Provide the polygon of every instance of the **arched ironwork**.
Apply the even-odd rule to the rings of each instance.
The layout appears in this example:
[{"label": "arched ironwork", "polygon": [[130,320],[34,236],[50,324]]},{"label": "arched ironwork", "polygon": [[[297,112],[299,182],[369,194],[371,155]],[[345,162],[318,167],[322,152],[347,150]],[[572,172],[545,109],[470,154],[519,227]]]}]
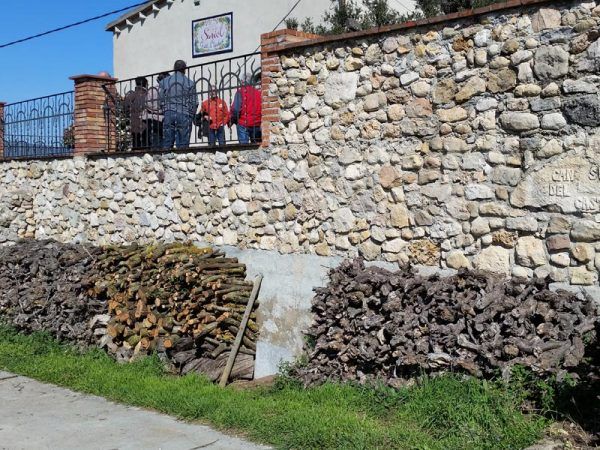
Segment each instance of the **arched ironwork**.
[{"label": "arched ironwork", "polygon": [[[165,143],[165,132],[164,127],[165,111],[170,109],[182,112],[191,123],[189,131],[190,135],[189,147],[213,146],[220,143],[227,144],[238,143],[237,127],[230,121],[231,110],[235,103],[236,95],[243,87],[249,86],[260,91],[261,63],[259,52],[247,55],[187,67],[184,75],[186,79],[171,79],[167,82],[160,82],[166,77],[172,75],[172,71],[152,74],[108,84],[104,87],[106,92],[105,113],[107,117],[107,134],[110,151],[126,151],[170,148]],[[220,110],[226,110],[229,115],[227,122],[222,127],[222,140],[215,136],[211,139],[207,130],[211,125],[207,122],[212,114],[205,114],[217,98]]]},{"label": "arched ironwork", "polygon": [[67,156],[73,153],[74,143],[72,128],[74,120],[74,91],[62,93],[19,102],[6,105],[4,109],[4,158],[27,158]]}]

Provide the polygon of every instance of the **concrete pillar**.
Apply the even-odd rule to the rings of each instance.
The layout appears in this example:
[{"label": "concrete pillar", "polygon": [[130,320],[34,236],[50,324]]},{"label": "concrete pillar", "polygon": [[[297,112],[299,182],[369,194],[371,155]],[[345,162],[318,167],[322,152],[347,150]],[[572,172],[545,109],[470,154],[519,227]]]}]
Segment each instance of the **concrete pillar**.
[{"label": "concrete pillar", "polygon": [[102,87],[108,85],[114,88],[115,79],[111,77],[98,75],[78,75],[70,78],[74,81],[75,89],[74,132],[75,142],[74,155],[79,155],[90,153],[111,151],[110,145],[115,143],[114,135],[115,131],[105,112],[106,92]]},{"label": "concrete pillar", "polygon": [[279,53],[285,44],[289,43],[300,42],[317,38],[321,36],[302,32],[297,30],[283,29],[261,35],[261,66],[262,74],[261,78],[262,102],[262,146],[266,147],[270,145],[271,132],[273,123],[278,123],[280,119],[280,115],[279,97],[270,93],[270,86],[273,75],[281,71],[280,57]]}]

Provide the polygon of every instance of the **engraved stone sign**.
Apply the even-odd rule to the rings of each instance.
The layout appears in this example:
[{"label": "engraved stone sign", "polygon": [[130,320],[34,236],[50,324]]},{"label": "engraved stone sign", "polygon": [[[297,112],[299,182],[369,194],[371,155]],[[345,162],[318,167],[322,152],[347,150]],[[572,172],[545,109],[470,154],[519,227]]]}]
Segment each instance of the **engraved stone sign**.
[{"label": "engraved stone sign", "polygon": [[600,212],[600,162],[596,158],[573,154],[567,154],[537,169],[531,169],[517,186],[511,196],[511,204],[516,207],[530,207],[565,213],[595,213]]}]

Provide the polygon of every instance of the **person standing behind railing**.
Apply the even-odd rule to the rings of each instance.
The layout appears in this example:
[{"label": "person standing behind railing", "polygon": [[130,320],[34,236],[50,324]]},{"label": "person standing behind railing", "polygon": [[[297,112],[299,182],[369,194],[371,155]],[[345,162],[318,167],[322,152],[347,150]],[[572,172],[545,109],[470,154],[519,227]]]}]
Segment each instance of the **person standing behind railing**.
[{"label": "person standing behind railing", "polygon": [[146,78],[142,77],[135,78],[135,90],[128,92],[125,96],[123,103],[125,115],[129,118],[130,129],[132,141],[132,148],[135,150],[143,148],[148,145],[147,138],[148,138],[147,123],[145,119],[147,98],[147,92],[148,82]]},{"label": "person standing behind railing", "polygon": [[159,100],[159,85],[162,80],[169,76],[169,72],[163,72],[157,76],[157,84],[149,89],[148,89],[145,119],[147,122],[149,145],[152,148],[158,148],[162,145],[163,137],[163,125],[164,115]]},{"label": "person standing behind railing", "polygon": [[238,139],[241,144],[260,143],[262,138],[261,126],[262,104],[261,92],[253,85],[253,75],[246,74],[242,85],[236,93],[231,108],[231,124],[237,124]]},{"label": "person standing behind railing", "polygon": [[230,122],[230,116],[229,109],[226,102],[219,97],[216,87],[211,86],[209,90],[209,98],[202,103],[201,110],[200,112],[206,114],[208,117],[209,122],[208,139],[209,146],[215,146],[216,142],[221,146],[225,145],[225,126]]},{"label": "person standing behind railing", "polygon": [[198,106],[196,87],[195,83],[185,75],[187,67],[185,61],[179,60],[174,63],[174,73],[163,80],[159,84],[159,102],[164,112],[163,129],[164,136],[163,141],[163,148],[172,148],[174,144],[179,148],[185,148],[189,147],[193,119]]}]

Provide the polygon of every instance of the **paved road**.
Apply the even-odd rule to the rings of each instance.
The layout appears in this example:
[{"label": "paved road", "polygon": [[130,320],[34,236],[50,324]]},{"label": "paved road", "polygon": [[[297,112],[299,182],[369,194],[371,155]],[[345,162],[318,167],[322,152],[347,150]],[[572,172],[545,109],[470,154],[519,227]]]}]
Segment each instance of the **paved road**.
[{"label": "paved road", "polygon": [[215,431],[206,426],[183,423],[171,417],[137,408],[118,405],[99,397],[85,395],[42,383],[23,377],[0,371],[0,449],[27,450],[49,449],[56,450],[154,450],[233,449],[256,450],[266,448]]}]

